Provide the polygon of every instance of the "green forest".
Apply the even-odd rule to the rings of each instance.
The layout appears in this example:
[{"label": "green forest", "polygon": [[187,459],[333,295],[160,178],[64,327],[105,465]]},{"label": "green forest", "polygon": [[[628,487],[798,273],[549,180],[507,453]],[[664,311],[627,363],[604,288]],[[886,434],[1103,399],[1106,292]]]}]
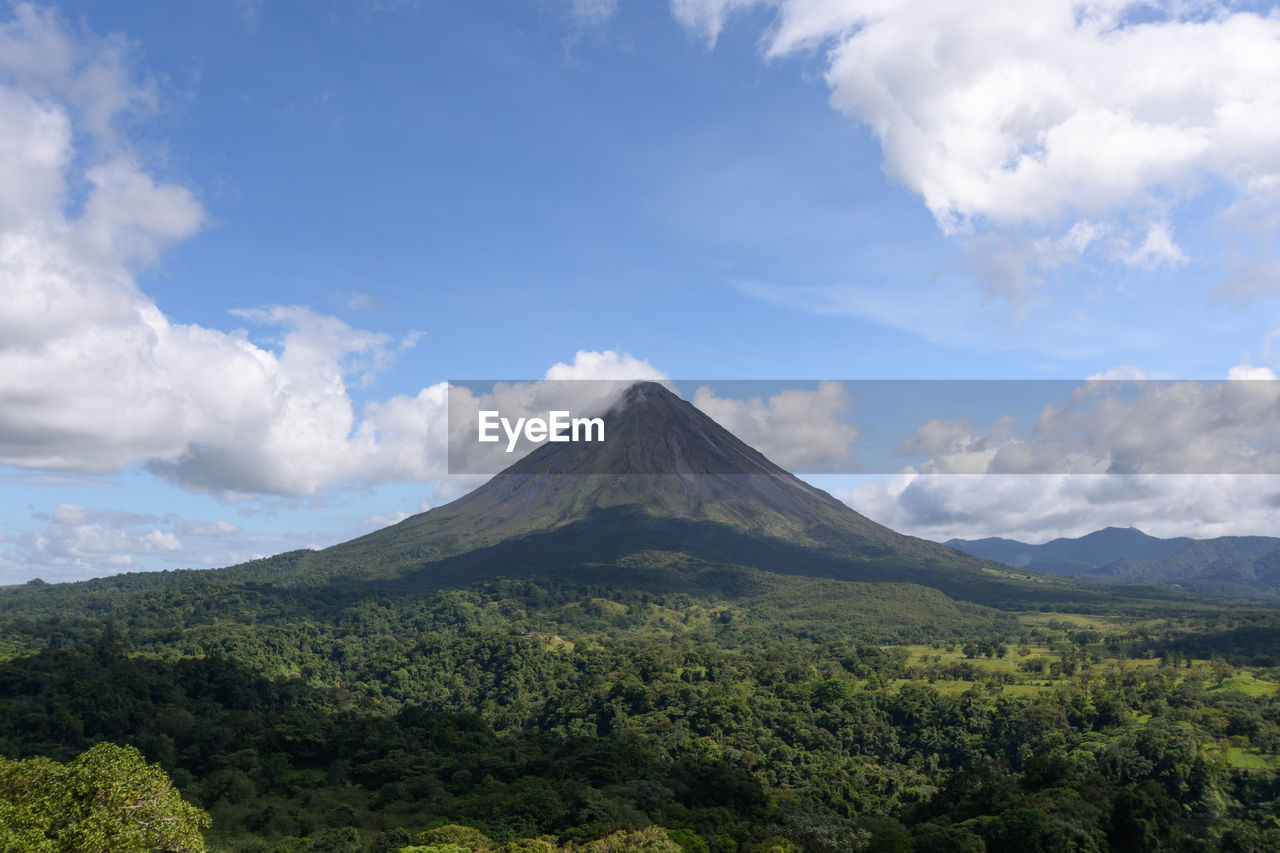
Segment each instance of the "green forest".
[{"label": "green forest", "polygon": [[[697,588],[675,593],[539,576],[437,591],[350,585],[286,586],[195,571],[65,585],[26,584],[0,593],[0,850],[404,851],[522,853],[564,851],[683,851],[687,853],[841,853],[848,851],[1264,851],[1280,849],[1280,617],[1275,610],[1204,600],[1124,599],[1083,613],[1060,601],[1012,612],[955,602],[925,587],[807,579],[743,571],[720,594]],[[55,824],[38,820],[41,807],[61,815]]]}]

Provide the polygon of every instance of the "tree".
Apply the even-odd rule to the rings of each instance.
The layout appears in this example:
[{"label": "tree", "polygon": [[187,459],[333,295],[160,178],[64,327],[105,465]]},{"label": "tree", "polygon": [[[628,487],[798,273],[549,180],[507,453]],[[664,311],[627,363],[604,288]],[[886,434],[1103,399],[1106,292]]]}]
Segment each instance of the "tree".
[{"label": "tree", "polygon": [[0,760],[0,851],[23,851],[29,853],[99,853],[103,851],[172,851],[176,853],[199,853],[206,849],[199,829],[211,823],[208,814],[183,800],[162,768],[148,764],[137,749],[102,742],[65,765],[42,757],[19,761]]},{"label": "tree", "polygon": [[523,838],[508,841],[496,848],[495,853],[556,853],[560,848],[548,840]]},{"label": "tree", "polygon": [[483,832],[472,827],[458,824],[447,824],[420,832],[417,841],[434,852],[433,847],[438,846],[446,853],[453,853],[448,849],[451,845],[462,849],[466,853],[479,853],[490,850],[492,842]]},{"label": "tree", "polygon": [[655,825],[637,832],[620,831],[606,837],[575,848],[576,853],[684,853],[678,844],[671,840],[665,830]]}]

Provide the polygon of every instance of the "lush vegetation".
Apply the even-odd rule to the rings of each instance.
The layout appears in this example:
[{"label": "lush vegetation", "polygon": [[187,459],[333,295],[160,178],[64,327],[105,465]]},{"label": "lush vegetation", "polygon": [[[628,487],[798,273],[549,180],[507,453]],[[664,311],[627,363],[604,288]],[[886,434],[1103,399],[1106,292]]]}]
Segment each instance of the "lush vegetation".
[{"label": "lush vegetation", "polygon": [[61,853],[65,851],[187,851],[197,853],[206,849],[199,828],[209,825],[209,815],[181,799],[162,769],[147,764],[136,749],[102,742],[65,766],[42,757],[12,762],[0,758],[0,849],[36,853]]},{"label": "lush vegetation", "polygon": [[[1279,849],[1280,612],[1270,606],[1199,598],[1166,590],[1099,586],[989,562],[885,529],[791,476],[655,384],[630,397],[605,446],[546,445],[460,500],[325,551],[298,551],[218,571],[133,575],[61,587],[34,583],[0,592],[0,850],[348,851],[352,853],[711,853],[1262,851]],[[724,476],[557,476],[561,473],[724,470]]]},{"label": "lush vegetation", "polygon": [[1280,617],[1213,605],[1170,621],[1146,605],[1135,617],[1121,598],[1112,613],[1004,612],[952,601],[925,587],[786,578],[746,571],[678,594],[627,584],[593,585],[544,578],[498,581],[461,590],[415,592],[364,586],[281,587],[198,574],[7,590],[0,598],[0,775],[7,787],[43,767],[51,791],[68,788],[51,768],[77,766],[97,743],[133,747],[138,784],[159,784],[144,760],[160,767],[186,800],[183,827],[198,825],[201,808],[213,818],[204,838],[210,849],[234,851],[692,851],[703,852],[1273,850],[1280,846],[1280,699],[1277,688]]}]

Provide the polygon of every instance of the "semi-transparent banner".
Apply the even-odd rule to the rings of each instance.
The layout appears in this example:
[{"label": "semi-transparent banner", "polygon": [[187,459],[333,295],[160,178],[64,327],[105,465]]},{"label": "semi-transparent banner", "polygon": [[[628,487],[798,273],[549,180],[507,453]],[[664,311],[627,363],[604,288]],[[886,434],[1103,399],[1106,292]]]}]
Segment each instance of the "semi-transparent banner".
[{"label": "semi-transparent banner", "polygon": [[658,380],[661,393],[631,394],[635,380],[451,380],[448,401],[448,469],[450,474],[495,474],[541,448],[541,472],[603,473],[669,474],[674,454],[696,454],[702,473],[742,473],[739,457],[713,448],[726,440],[722,432],[704,429],[703,415],[785,469],[805,474],[882,474],[909,471],[944,474],[1141,474],[1280,473],[1280,380]]}]

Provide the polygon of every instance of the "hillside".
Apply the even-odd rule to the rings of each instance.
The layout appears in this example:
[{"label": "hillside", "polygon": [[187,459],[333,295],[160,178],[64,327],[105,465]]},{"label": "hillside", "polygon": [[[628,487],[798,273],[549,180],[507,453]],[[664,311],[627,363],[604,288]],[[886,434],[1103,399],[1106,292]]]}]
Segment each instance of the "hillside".
[{"label": "hillside", "polygon": [[1090,581],[1131,585],[1137,584],[1209,595],[1262,599],[1280,599],[1280,538],[1256,536],[1195,540],[1184,537],[1161,539],[1131,528],[1106,528],[1078,538],[1059,538],[1038,546],[1008,539],[950,540],[945,544],[963,552],[1030,571],[1067,575]]}]

